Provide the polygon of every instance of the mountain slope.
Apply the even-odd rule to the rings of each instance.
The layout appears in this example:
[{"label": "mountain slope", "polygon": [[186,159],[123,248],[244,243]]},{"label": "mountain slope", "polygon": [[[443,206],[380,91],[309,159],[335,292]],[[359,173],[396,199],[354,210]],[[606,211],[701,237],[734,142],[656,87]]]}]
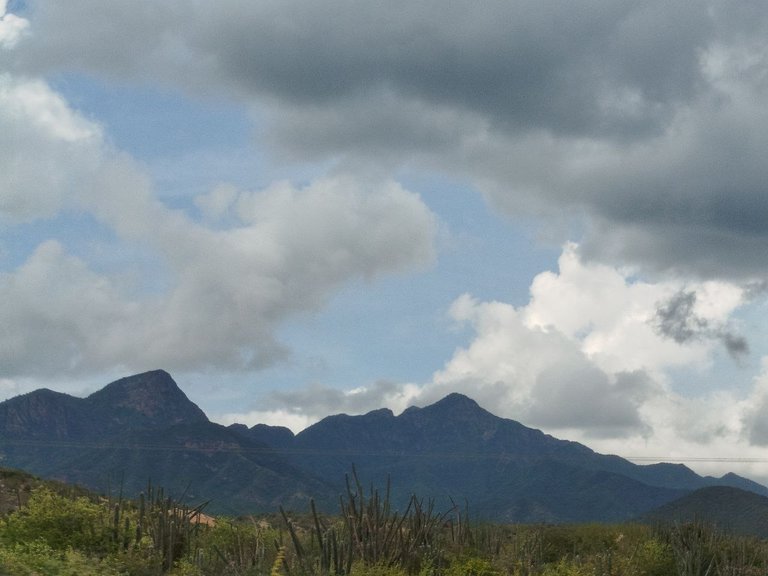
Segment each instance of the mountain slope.
[{"label": "mountain slope", "polygon": [[289,464],[269,447],[212,422],[178,387],[168,373],[157,370],[117,380],[84,399],[44,390],[40,390],[0,403],[0,452],[4,465],[17,467],[39,475],[80,484],[99,490],[120,486],[129,494],[137,494],[151,481],[177,494],[184,492],[190,497],[212,501],[209,509],[220,512],[237,513],[276,508],[279,503],[295,507],[306,506],[312,493],[328,493],[328,486]]},{"label": "mountain slope", "polygon": [[[639,466],[616,456],[601,455],[578,443],[560,440],[514,421],[497,417],[461,394],[452,394],[432,405],[423,408],[411,407],[398,416],[383,408],[361,416],[337,415],[326,418],[295,436],[291,443],[285,434],[273,447],[296,465],[336,483],[337,490],[343,490],[343,477],[354,465],[362,477],[382,485],[391,476],[395,501],[403,502],[411,493],[436,497],[444,502],[469,500],[475,515],[498,520],[536,522],[617,521],[631,518],[701,487],[720,484],[752,487],[756,491],[766,493],[765,487],[734,475],[727,475],[720,479],[700,477],[684,465],[662,464]],[[271,433],[264,425],[248,432],[268,444]]]},{"label": "mountain slope", "polygon": [[311,496],[316,496],[322,504],[329,504],[322,499],[329,491],[329,485],[292,466],[266,445],[245,439],[226,427],[207,421],[176,424],[158,431],[146,430],[129,432],[106,445],[92,447],[53,471],[53,477],[72,483],[100,488],[121,485],[127,494],[137,494],[145,488],[149,480],[176,495],[182,494],[194,501],[210,501],[207,510],[234,516],[254,511],[275,510],[282,504],[285,508],[305,509]]},{"label": "mountain slope", "polygon": [[84,399],[41,390],[0,403],[0,457],[6,465],[100,489],[121,485],[129,494],[140,491],[149,479],[175,493],[185,492],[196,499],[213,500],[212,509],[232,514],[273,510],[279,505],[305,510],[311,496],[328,512],[337,512],[338,495],[345,490],[344,477],[355,467],[364,482],[383,486],[391,476],[395,505],[402,505],[411,494],[434,499],[441,508],[468,501],[474,517],[517,522],[618,521],[637,517],[702,487],[723,484],[766,493],[765,487],[731,474],[719,479],[700,477],[683,465],[664,464],[640,466],[616,456],[601,455],[579,443],[560,440],[511,420],[497,417],[463,395],[452,394],[430,406],[410,408],[397,416],[385,408],[360,416],[332,415],[296,435],[286,428],[261,425],[224,427],[212,422],[184,394],[166,372],[158,370],[117,380]]},{"label": "mountain slope", "polygon": [[157,370],[117,380],[87,397],[85,401],[90,417],[94,418],[101,430],[125,432],[127,430],[153,429],[181,423],[208,422],[208,418],[199,407],[190,401],[167,372],[161,370]]},{"label": "mountain slope", "polygon": [[739,488],[720,486],[714,486],[697,490],[643,515],[642,520],[651,523],[673,523],[697,521],[716,525],[719,529],[737,534],[757,536],[763,538],[768,538],[768,498]]}]

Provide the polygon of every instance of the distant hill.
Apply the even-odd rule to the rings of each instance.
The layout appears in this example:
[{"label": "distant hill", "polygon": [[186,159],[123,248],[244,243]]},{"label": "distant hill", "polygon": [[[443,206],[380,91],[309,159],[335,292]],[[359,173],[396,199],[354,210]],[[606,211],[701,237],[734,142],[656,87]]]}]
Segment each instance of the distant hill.
[{"label": "distant hill", "polygon": [[714,525],[719,529],[730,533],[768,538],[768,497],[737,488],[724,486],[713,486],[700,489],[662,506],[644,515],[642,521],[652,523],[676,523],[696,521]]},{"label": "distant hill", "polygon": [[412,407],[397,416],[385,408],[361,416],[332,415],[296,435],[284,427],[234,425],[226,427],[210,422],[203,412],[185,396],[168,373],[158,370],[117,380],[84,400],[43,389],[0,403],[0,461],[5,465],[102,490],[121,484],[128,494],[139,492],[148,481],[197,500],[211,500],[210,511],[232,514],[275,510],[278,505],[305,511],[311,497],[325,510],[336,513],[339,494],[345,490],[344,477],[355,466],[363,482],[383,486],[391,476],[395,506],[403,504],[411,494],[435,499],[438,506],[468,502],[473,517],[507,521],[544,522],[619,521],[637,517],[703,487],[721,485],[747,488],[765,496],[767,488],[731,473],[721,478],[700,477],[685,466],[668,464],[641,466],[615,456],[600,455],[580,443],[560,440],[512,420],[496,417],[465,396],[453,394],[428,407]]}]

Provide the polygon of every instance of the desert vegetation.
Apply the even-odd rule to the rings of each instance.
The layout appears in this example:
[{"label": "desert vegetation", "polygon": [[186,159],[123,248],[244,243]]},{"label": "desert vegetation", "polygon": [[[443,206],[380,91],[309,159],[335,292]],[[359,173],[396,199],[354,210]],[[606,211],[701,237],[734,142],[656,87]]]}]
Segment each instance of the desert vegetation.
[{"label": "desert vegetation", "polygon": [[607,525],[506,525],[472,522],[464,505],[438,511],[433,502],[413,497],[400,510],[391,503],[389,485],[382,489],[364,486],[353,472],[348,478],[346,493],[340,497],[338,515],[319,515],[313,504],[308,511],[281,511],[273,516],[211,519],[204,515],[205,505],[189,506],[150,485],[138,499],[83,494],[68,487],[44,484],[19,489],[18,507],[5,513],[0,524],[0,573],[11,575],[177,575],[396,576],[748,576],[768,573],[768,543],[755,538],[727,535],[712,527],[696,523],[656,526],[633,524]]}]

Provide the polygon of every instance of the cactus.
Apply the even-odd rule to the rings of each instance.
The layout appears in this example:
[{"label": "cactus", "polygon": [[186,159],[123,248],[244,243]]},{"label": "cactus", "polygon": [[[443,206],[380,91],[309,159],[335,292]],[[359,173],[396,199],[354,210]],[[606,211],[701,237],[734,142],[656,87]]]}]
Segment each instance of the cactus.
[{"label": "cactus", "polygon": [[[138,515],[135,534],[135,545],[139,544],[145,535],[151,538],[154,549],[160,552],[164,569],[168,570],[183,556],[195,550],[195,542],[199,525],[199,517],[207,502],[191,508],[176,501],[170,496],[166,496],[162,487],[155,490],[149,481],[146,493],[140,493]],[[130,532],[126,524],[125,534]],[[115,522],[119,521],[116,515]]]},{"label": "cactus", "polygon": [[313,529],[310,549],[300,539],[295,526],[281,507],[280,512],[287,527],[294,549],[299,570],[304,574],[324,576],[343,576],[351,573],[353,563],[357,561],[368,567],[379,566],[399,567],[409,573],[417,573],[427,552],[433,553],[446,514],[435,513],[433,500],[426,503],[412,495],[404,513],[392,511],[389,479],[383,495],[371,486],[367,497],[354,467],[351,475],[346,478],[346,496],[340,496],[342,524],[327,526],[317,513],[314,500],[310,501]]}]

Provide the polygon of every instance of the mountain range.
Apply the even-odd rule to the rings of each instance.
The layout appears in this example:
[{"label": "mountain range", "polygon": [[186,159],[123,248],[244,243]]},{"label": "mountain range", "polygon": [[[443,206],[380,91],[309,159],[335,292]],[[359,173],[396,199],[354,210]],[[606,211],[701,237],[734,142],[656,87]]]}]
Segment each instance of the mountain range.
[{"label": "mountain range", "polygon": [[295,435],[285,427],[232,425],[227,427],[212,422],[181,390],[166,371],[157,370],[117,380],[84,399],[43,389],[0,402],[0,465],[101,490],[120,488],[130,495],[140,492],[149,481],[194,501],[210,500],[209,510],[232,515],[275,510],[280,505],[303,512],[312,497],[321,509],[334,513],[352,466],[364,482],[383,487],[391,477],[393,503],[402,505],[412,494],[434,500],[438,506],[467,503],[472,517],[509,522],[560,522],[619,521],[636,518],[703,488],[725,485],[768,497],[766,487],[731,473],[719,478],[700,476],[681,464],[638,465],[616,456],[598,454],[582,444],[558,439],[514,421],[494,416],[468,397],[454,393],[425,408],[412,407],[397,416],[385,408],[357,416],[340,414],[328,417]]}]

